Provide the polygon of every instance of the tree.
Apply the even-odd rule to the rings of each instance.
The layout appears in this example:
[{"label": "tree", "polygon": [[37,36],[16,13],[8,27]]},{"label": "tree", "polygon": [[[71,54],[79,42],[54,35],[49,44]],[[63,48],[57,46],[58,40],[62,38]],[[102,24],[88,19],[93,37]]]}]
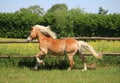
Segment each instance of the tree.
[{"label": "tree", "polygon": [[21,9],[15,12],[16,13],[22,13],[26,14],[29,13],[33,13],[31,11],[26,8],[19,8]]},{"label": "tree", "polygon": [[106,10],[101,7],[99,7],[98,14],[107,14],[108,13],[108,9]]},{"label": "tree", "polygon": [[47,12],[49,13],[49,12],[62,11],[67,11],[68,9],[67,5],[65,4],[56,4],[52,6]]},{"label": "tree", "polygon": [[44,9],[37,5],[33,6],[31,6],[27,9],[29,10],[33,13],[37,14],[41,16],[43,16],[45,12],[44,13]]},{"label": "tree", "polygon": [[22,8],[14,13],[27,13],[25,14],[29,13],[38,14],[36,15],[43,16],[45,14],[44,9],[37,5],[33,5],[35,6],[31,6],[27,8]]},{"label": "tree", "polygon": [[76,16],[77,15],[87,13],[83,10],[85,9],[77,8],[75,8],[70,10],[69,9],[68,14]]}]

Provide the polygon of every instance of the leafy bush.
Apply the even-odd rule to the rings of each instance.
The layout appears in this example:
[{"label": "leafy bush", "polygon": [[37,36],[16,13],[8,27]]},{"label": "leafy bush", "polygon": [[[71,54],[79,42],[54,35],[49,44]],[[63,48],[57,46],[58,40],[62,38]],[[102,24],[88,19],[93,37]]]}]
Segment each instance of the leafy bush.
[{"label": "leafy bush", "polygon": [[[27,67],[32,68],[35,66],[36,62],[35,58],[2,58],[4,59],[0,59],[0,67],[21,67],[19,68],[23,67]],[[45,65],[41,65],[43,64],[39,65],[40,70],[41,69],[67,69],[69,65],[68,60],[66,57],[57,57],[51,58],[48,56],[47,55],[44,59],[45,63]],[[96,60],[94,57],[90,56],[85,57],[87,58],[87,63],[88,65],[92,63],[95,63],[96,61],[98,67],[99,66],[103,66],[101,67],[108,66],[120,66],[120,56],[105,56],[104,55],[103,60]],[[74,68],[82,68],[83,66],[83,64],[80,58],[76,56],[74,58],[75,63]]]},{"label": "leafy bush", "polygon": [[27,14],[17,13],[0,13],[0,37],[9,38],[26,38],[28,36],[31,26],[36,25],[34,24],[39,24],[40,22],[41,20],[42,22],[42,18],[36,14],[31,13]]},{"label": "leafy bush", "polygon": [[120,14],[108,14],[110,15],[92,14],[82,13],[77,10],[78,11],[68,10],[70,11],[64,10],[61,11],[49,12],[44,15],[45,16],[40,16],[36,14],[32,13],[0,13],[0,37],[11,38],[25,38],[28,36],[31,26],[38,24],[46,26],[50,25],[53,31],[56,32],[57,36],[60,37],[77,36],[98,36],[119,37],[120,35]]}]

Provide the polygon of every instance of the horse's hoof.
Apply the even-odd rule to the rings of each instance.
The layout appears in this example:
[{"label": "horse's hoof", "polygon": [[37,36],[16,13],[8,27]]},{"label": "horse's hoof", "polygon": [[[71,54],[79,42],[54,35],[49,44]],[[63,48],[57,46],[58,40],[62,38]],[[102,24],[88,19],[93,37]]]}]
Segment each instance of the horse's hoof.
[{"label": "horse's hoof", "polygon": [[36,66],[32,69],[34,70],[38,70],[38,66]]},{"label": "horse's hoof", "polygon": [[72,70],[71,69],[70,66],[67,70],[68,71]]},{"label": "horse's hoof", "polygon": [[35,71],[37,71],[39,69],[31,68],[30,69],[30,70]]},{"label": "horse's hoof", "polygon": [[82,69],[82,71],[87,71],[87,69]]}]

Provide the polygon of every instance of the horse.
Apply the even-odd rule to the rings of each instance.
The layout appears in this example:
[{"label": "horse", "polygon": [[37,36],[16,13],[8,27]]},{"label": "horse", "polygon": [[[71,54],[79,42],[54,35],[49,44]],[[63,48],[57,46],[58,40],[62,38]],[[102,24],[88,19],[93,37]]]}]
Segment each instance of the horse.
[{"label": "horse", "polygon": [[[38,65],[42,63],[43,64],[45,64],[42,58],[41,60],[41,57],[43,57],[50,52],[54,54],[63,54],[67,54],[68,62],[69,60],[69,65],[68,70],[71,70],[74,64],[74,62],[73,58],[76,53],[78,53],[80,58],[82,59],[84,66],[83,70],[87,70],[87,68],[86,59],[84,55],[82,55],[82,51],[85,50],[87,50],[92,53],[95,58],[100,59],[102,58],[102,56],[96,52],[92,46],[88,44],[83,41],[79,41],[74,38],[70,37],[68,37],[59,39],[58,40],[56,35],[50,28],[50,26],[46,26],[48,27],[40,25],[36,25],[32,27],[30,33],[30,34],[27,39],[28,42],[30,42],[35,39],[38,39],[40,52],[35,55],[35,57],[37,62],[34,68],[35,69],[37,70],[38,69]],[[57,56],[59,55],[55,55]]]}]

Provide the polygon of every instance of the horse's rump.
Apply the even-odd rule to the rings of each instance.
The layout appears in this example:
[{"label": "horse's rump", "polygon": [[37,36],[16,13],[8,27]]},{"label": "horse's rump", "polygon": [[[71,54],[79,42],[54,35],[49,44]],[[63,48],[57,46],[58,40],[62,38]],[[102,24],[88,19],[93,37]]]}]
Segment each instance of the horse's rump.
[{"label": "horse's rump", "polygon": [[73,38],[67,38],[63,39],[65,40],[65,47],[66,47],[65,51],[69,53],[74,52],[75,52],[79,49],[78,48],[77,40]]}]

